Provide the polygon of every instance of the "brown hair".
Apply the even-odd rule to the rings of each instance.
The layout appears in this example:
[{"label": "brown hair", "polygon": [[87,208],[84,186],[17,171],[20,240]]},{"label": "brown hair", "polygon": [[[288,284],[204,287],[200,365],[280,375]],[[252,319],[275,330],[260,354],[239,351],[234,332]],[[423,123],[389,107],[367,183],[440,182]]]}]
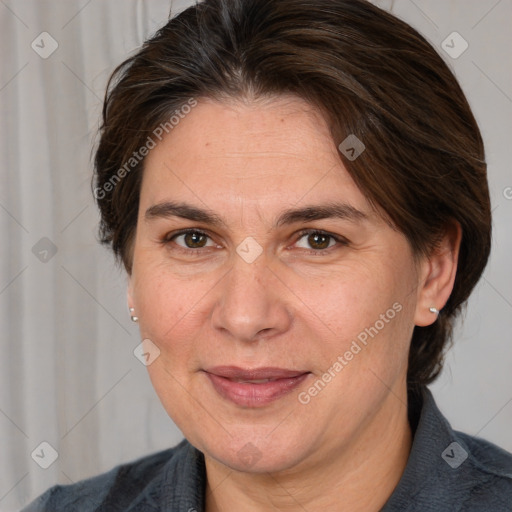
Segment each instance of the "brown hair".
[{"label": "brown hair", "polygon": [[479,129],[457,80],[439,55],[425,39],[407,24],[363,0],[205,0],[174,17],[113,73],[106,95],[99,144],[95,157],[95,196],[101,212],[100,236],[103,243],[108,243],[130,273],[143,163],[141,149],[155,139],[155,129],[184,107],[191,98],[254,98],[291,93],[305,99],[325,113],[336,145],[353,133],[365,144],[366,150],[353,162],[342,156],[346,168],[367,198],[382,209],[397,229],[404,233],[416,255],[429,254],[447,224],[456,219],[463,231],[458,270],[452,295],[433,326],[414,328],[409,358],[408,383],[410,390],[433,381],[442,368],[444,349],[451,338],[453,321],[483,272],[490,251],[491,215],[483,145]]}]

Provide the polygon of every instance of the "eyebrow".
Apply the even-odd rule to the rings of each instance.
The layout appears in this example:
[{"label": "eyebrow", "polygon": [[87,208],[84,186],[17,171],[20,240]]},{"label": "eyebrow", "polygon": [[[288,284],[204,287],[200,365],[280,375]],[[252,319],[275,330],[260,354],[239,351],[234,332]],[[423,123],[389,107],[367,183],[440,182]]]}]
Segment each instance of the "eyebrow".
[{"label": "eyebrow", "polygon": [[[274,224],[274,228],[301,222],[308,222],[330,218],[334,218],[356,222],[361,222],[369,219],[367,214],[346,203],[329,203],[318,205],[309,205],[299,208],[282,211]],[[166,201],[150,206],[146,211],[144,216],[147,221],[158,218],[164,218],[177,217],[203,223],[215,227],[226,227],[227,225],[223,218],[211,210],[205,209],[183,202]]]}]

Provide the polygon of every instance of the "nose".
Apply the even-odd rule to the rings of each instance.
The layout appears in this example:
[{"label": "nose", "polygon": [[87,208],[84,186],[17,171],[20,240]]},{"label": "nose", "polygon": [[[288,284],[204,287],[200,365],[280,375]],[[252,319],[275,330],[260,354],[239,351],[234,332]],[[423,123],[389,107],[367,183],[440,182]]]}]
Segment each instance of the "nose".
[{"label": "nose", "polygon": [[230,270],[222,281],[222,285],[217,289],[218,299],[214,307],[212,318],[213,327],[236,340],[247,342],[273,337],[286,331],[290,326],[292,319],[291,312],[286,302],[286,288],[275,276],[267,265],[262,254],[256,261],[249,263],[238,257]]}]

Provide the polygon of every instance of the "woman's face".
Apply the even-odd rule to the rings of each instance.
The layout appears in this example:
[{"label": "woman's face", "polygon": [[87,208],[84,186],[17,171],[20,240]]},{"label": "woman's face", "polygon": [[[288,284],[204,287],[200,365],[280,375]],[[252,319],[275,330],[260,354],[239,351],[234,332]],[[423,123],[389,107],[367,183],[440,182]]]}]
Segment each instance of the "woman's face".
[{"label": "woman's face", "polygon": [[261,472],[285,470],[346,452],[366,432],[375,435],[404,416],[406,397],[406,367],[422,273],[403,234],[394,230],[373,210],[344,167],[324,120],[306,103],[294,97],[280,97],[264,102],[227,104],[201,100],[146,156],[128,300],[135,309],[151,363],[148,368],[152,382],[167,412],[191,443],[210,457],[236,469]]}]

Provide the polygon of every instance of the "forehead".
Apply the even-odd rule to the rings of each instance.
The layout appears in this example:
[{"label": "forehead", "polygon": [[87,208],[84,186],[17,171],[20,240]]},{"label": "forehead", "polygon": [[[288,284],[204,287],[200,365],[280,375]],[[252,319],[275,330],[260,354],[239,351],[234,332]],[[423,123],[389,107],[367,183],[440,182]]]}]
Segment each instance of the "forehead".
[{"label": "forehead", "polygon": [[183,199],[193,202],[256,205],[263,209],[286,204],[324,201],[335,202],[343,199],[359,209],[369,209],[368,204],[344,166],[325,120],[313,106],[298,98],[286,96],[252,102],[232,101],[226,103],[203,99],[168,132],[146,158],[141,195],[141,206],[166,200]]}]

